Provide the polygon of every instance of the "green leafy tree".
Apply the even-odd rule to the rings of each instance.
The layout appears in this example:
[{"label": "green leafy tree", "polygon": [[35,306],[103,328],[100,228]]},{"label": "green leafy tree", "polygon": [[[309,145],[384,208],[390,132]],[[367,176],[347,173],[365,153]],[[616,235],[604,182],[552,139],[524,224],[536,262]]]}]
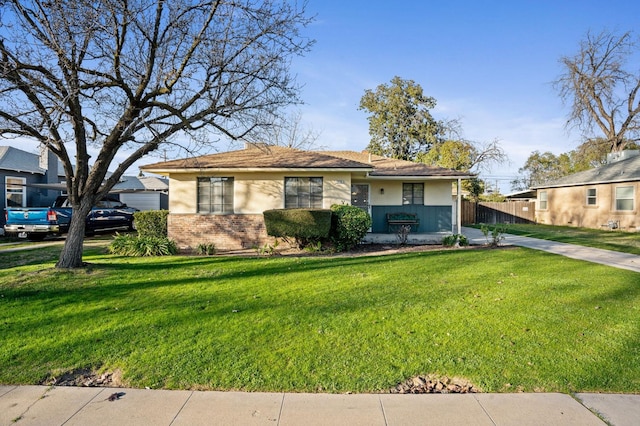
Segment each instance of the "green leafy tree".
[{"label": "green leafy tree", "polygon": [[453,169],[463,171],[479,171],[490,167],[496,164],[501,164],[508,160],[507,156],[497,140],[484,144],[480,144],[475,142],[459,139],[461,140],[447,140],[434,144],[428,152],[419,154],[416,159],[425,164]]},{"label": "green leafy tree", "polygon": [[477,150],[473,144],[469,142],[460,140],[447,140],[440,143],[434,144],[428,152],[418,154],[417,159],[420,162],[429,165],[437,166],[456,170],[467,171],[472,168],[478,155]]},{"label": "green leafy tree", "polygon": [[471,200],[475,202],[479,201],[482,195],[485,191],[485,185],[484,181],[477,177],[472,178],[464,180],[462,183],[462,189],[468,193]]},{"label": "green leafy tree", "polygon": [[368,118],[371,140],[367,148],[370,152],[387,157],[412,161],[422,152],[427,152],[433,144],[440,140],[444,129],[443,124],[434,119],[429,111],[436,106],[436,101],[433,97],[425,96],[422,87],[412,80],[405,80],[397,76],[392,79],[390,84],[381,84],[374,90],[366,90],[364,95],[361,99],[359,109],[366,111],[370,114]]},{"label": "green leafy tree", "polygon": [[0,137],[24,137],[38,141],[58,157],[64,168],[70,202],[74,210],[68,235],[57,264],[60,268],[81,267],[86,215],[95,203],[106,194],[134,162],[163,146],[170,149],[179,145],[191,152],[220,138],[249,139],[261,128],[273,122],[273,115],[298,100],[299,88],[289,71],[290,59],[309,50],[311,42],[299,33],[311,20],[305,16],[304,6],[280,1],[133,0],[127,1],[93,0],[9,0],[0,2]]},{"label": "green leafy tree", "polygon": [[[607,163],[607,156],[611,151],[611,147],[609,141],[603,138],[594,138],[583,143],[574,150],[568,153],[570,154],[572,165],[572,172],[577,172],[597,167]],[[638,149],[639,147],[637,143],[629,141],[625,142],[625,149]]]},{"label": "green leafy tree", "polygon": [[[430,165],[448,168],[461,171],[466,171],[478,172],[483,169],[489,168],[492,164],[500,164],[507,161],[507,156],[497,140],[491,142],[486,144],[479,144],[474,142],[463,140],[446,140],[446,141],[434,144],[428,152],[419,154],[417,160],[423,163]],[[467,179],[462,182],[462,187],[473,201],[478,201],[485,188],[484,183],[476,177],[471,179]]]},{"label": "green leafy tree", "polygon": [[[607,163],[607,156],[610,152],[610,145],[607,139],[602,138],[598,138],[593,140],[589,140],[583,143],[574,150],[556,156],[550,152],[546,152],[542,154],[538,151],[534,151],[528,158],[524,166],[518,170],[520,176],[511,182],[512,189],[517,190],[526,190],[532,187],[549,182],[567,175],[591,169],[603,165]],[[630,141],[626,146],[627,149],[638,149],[638,145]]]},{"label": "green leafy tree", "polygon": [[535,150],[528,158],[524,166],[518,169],[519,177],[511,182],[512,189],[517,190],[525,190],[562,177],[572,172],[570,155],[564,153],[557,156],[548,151],[543,153]]}]

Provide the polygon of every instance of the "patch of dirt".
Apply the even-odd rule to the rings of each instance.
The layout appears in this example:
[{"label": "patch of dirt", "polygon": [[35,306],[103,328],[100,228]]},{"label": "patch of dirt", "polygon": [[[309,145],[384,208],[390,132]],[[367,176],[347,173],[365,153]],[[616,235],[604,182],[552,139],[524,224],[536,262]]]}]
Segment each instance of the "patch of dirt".
[{"label": "patch of dirt", "polygon": [[467,380],[461,378],[437,377],[429,375],[427,376],[417,376],[400,383],[389,391],[390,393],[397,394],[403,394],[448,393],[476,393],[481,391]]},{"label": "patch of dirt", "polygon": [[123,387],[122,377],[122,373],[119,369],[109,372],[97,373],[96,371],[86,368],[64,372],[59,374],[51,373],[43,380],[38,384],[49,386],[67,386],[90,387]]}]

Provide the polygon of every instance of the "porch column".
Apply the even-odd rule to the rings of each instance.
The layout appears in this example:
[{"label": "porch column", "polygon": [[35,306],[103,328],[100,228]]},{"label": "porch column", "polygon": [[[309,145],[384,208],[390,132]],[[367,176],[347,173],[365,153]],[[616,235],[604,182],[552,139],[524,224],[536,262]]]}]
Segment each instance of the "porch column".
[{"label": "porch column", "polygon": [[462,203],[461,184],[461,178],[457,178],[457,207],[456,211],[457,221],[457,234],[461,234],[461,228],[462,206],[461,208]]}]

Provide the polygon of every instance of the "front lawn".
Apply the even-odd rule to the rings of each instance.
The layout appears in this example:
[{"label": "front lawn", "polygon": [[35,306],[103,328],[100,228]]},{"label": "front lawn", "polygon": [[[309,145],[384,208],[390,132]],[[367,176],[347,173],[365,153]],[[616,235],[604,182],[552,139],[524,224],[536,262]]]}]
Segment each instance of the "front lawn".
[{"label": "front lawn", "polygon": [[122,371],[124,385],[150,388],[312,392],[385,392],[403,380],[421,374],[466,378],[484,391],[583,391],[640,392],[640,274],[521,248],[446,250],[367,257],[274,257],[270,258],[206,257],[122,258],[108,255],[93,246],[84,258],[93,265],[80,272],[54,271],[56,251],[51,248],[29,251],[46,265],[31,264],[24,254],[0,254],[0,375],[0,384],[34,384],[75,369],[86,368],[109,372]]},{"label": "front lawn", "polygon": [[507,233],[549,240],[592,247],[640,255],[640,232],[628,232],[617,230],[599,230],[587,228],[583,228],[537,224],[509,224],[507,227]]}]

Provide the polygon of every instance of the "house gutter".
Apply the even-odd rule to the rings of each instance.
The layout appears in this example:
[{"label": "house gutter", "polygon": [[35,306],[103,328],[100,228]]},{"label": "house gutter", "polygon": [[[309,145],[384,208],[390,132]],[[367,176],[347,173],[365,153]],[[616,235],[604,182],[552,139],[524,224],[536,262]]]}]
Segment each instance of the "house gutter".
[{"label": "house gutter", "polygon": [[561,184],[546,185],[542,186],[531,187],[532,190],[546,189],[553,188],[573,187],[577,186],[596,185],[623,183],[640,181],[640,178],[636,178],[626,179],[623,178],[614,180],[590,181],[587,181],[575,183]]},{"label": "house gutter", "polygon": [[339,172],[367,172],[372,169],[366,168],[317,168],[311,167],[289,168],[210,168],[204,167],[200,168],[170,169],[155,169],[140,167],[140,169],[145,171],[145,172],[163,175],[178,173],[182,174],[187,173],[242,173],[265,172]]},{"label": "house gutter", "polygon": [[407,181],[411,180],[415,181],[434,180],[454,180],[469,179],[475,176],[473,175],[451,176],[438,176],[404,175],[400,175],[388,176],[371,174],[368,176],[370,179],[383,180],[398,180]]}]

